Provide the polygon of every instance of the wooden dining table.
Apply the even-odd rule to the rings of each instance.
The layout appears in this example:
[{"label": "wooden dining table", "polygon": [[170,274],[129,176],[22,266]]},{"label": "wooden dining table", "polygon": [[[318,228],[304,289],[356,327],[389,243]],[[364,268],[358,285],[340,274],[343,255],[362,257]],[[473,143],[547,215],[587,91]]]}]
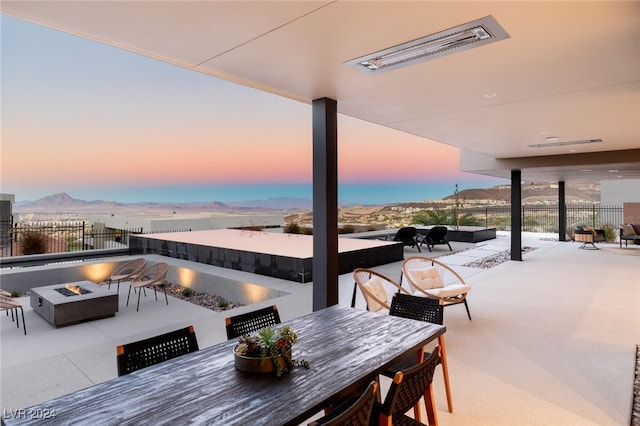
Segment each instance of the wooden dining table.
[{"label": "wooden dining table", "polygon": [[293,347],[293,358],[309,360],[310,368],[295,367],[287,374],[279,378],[271,374],[253,374],[235,370],[233,349],[238,340],[230,340],[51,400],[25,409],[20,415],[2,416],[5,425],[164,425],[299,425],[332,403],[364,387],[381,372],[400,359],[419,350],[445,332],[444,326],[366,311],[335,304],[285,323],[298,334],[298,341]]}]

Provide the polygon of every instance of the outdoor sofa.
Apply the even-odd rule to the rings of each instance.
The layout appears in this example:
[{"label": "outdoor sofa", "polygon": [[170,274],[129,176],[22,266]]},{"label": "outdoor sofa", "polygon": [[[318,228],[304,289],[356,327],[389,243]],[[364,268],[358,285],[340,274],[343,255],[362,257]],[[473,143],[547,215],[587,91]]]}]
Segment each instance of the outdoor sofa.
[{"label": "outdoor sofa", "polygon": [[640,224],[624,224],[626,225],[621,225],[620,230],[620,247],[622,247],[623,239],[625,243],[625,247],[628,246],[628,242],[630,241],[634,244],[640,245]]}]

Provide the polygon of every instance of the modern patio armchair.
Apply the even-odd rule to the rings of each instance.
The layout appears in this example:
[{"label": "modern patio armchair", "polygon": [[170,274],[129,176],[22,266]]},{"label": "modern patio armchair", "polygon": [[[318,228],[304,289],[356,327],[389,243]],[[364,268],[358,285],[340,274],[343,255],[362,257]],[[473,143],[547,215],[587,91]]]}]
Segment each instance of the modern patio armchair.
[{"label": "modern patio armchair", "polygon": [[471,320],[470,313],[467,302],[467,294],[471,288],[457,272],[447,265],[437,260],[429,258],[417,256],[413,256],[403,260],[402,267],[401,284],[403,276],[406,279],[413,294],[437,299],[444,307],[464,303],[469,320]]},{"label": "modern patio armchair", "polygon": [[271,306],[230,317],[225,318],[227,338],[230,339],[242,336],[266,327],[274,326],[281,323],[281,321],[276,304]]},{"label": "modern patio armchair", "polygon": [[[397,316],[440,325],[443,325],[443,307],[437,299],[415,296],[398,293],[393,296],[389,315]],[[447,403],[449,412],[453,414],[453,409],[446,351],[445,338],[444,333],[438,337],[438,346],[440,353],[440,362],[442,366]],[[405,370],[416,365],[417,361],[416,356],[412,354],[406,357],[382,373],[384,376],[393,377],[399,371]]]},{"label": "modern patio armchair", "polygon": [[193,325],[180,329],[138,341],[122,345],[117,346],[117,354],[116,358],[119,377],[146,367],[160,363],[179,356],[200,350]]},{"label": "modern patio armchair", "polygon": [[419,236],[419,242],[427,245],[429,252],[431,252],[435,245],[447,245],[450,251],[452,251],[451,245],[446,237],[448,231],[447,227],[443,226],[435,226],[429,230],[425,236]]},{"label": "modern patio armchair", "polygon": [[356,401],[352,403],[352,399],[348,399],[342,404],[336,407],[326,415],[309,423],[309,426],[317,426],[321,425],[330,426],[369,426],[373,407],[375,401],[377,396],[378,384],[376,381],[372,381],[362,393]]},{"label": "modern patio armchair", "polygon": [[[129,289],[126,306],[128,306],[131,289],[141,289],[138,291],[137,312],[139,309],[140,296],[143,288],[153,287],[156,300],[157,302],[157,294],[156,287],[165,283],[168,270],[168,264],[164,262],[160,262],[148,267],[137,275],[134,281],[132,281]],[[167,306],[168,304],[168,299],[166,291],[166,286],[163,286]]]},{"label": "modern patio armchair", "polygon": [[[429,425],[437,424],[437,415],[432,382],[434,372],[439,360],[439,350],[434,350],[425,360],[411,368],[396,373],[390,385],[383,403],[374,403],[372,418],[378,417],[377,425],[416,425],[423,424],[419,407],[420,399],[424,398],[426,405],[426,410]],[[413,407],[414,419],[404,414]]]},{"label": "modern patio armchair", "polygon": [[585,249],[589,248],[598,250],[599,248],[594,244],[597,242],[605,242],[605,231],[601,229],[596,229],[583,225],[577,225],[574,231],[574,237],[575,241],[584,243],[578,248]]},{"label": "modern patio armchair", "polygon": [[[364,268],[356,268],[353,273],[355,284],[362,294],[365,300],[368,311],[377,312],[381,311],[387,313],[390,309],[390,301],[388,295],[388,289],[391,289],[394,293],[398,292],[410,294],[408,291],[391,279],[376,271]],[[355,306],[355,294],[352,303],[352,307]]]},{"label": "modern patio armchair", "polygon": [[106,282],[108,285],[109,290],[112,283],[117,283],[117,292],[119,293],[120,282],[133,281],[137,276],[144,268],[146,264],[146,258],[138,258],[126,262],[117,267],[112,273]]},{"label": "modern patio armchair", "polygon": [[417,248],[420,253],[421,251],[419,244],[418,246],[417,233],[417,229],[414,227],[405,227],[398,229],[395,236],[391,239],[394,241],[399,241],[403,243],[403,247],[408,246],[413,248]]}]

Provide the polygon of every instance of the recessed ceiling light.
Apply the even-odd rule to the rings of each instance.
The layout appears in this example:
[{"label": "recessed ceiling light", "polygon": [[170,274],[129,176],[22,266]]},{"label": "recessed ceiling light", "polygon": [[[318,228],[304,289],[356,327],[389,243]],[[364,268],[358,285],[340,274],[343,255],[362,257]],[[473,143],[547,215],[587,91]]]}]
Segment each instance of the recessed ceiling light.
[{"label": "recessed ceiling light", "polygon": [[[533,144],[527,145],[531,148],[535,148],[552,147],[558,146],[575,145],[581,144],[598,143],[603,143],[602,139],[591,139],[587,140],[568,141],[560,142],[554,142],[539,144]],[[545,138],[547,140],[549,139]]]},{"label": "recessed ceiling light", "polygon": [[545,137],[545,140],[549,142],[555,142],[560,140],[560,138],[556,136],[549,136]]},{"label": "recessed ceiling light", "polygon": [[486,98],[493,98],[497,97],[497,94],[495,93],[487,93],[483,95]]},{"label": "recessed ceiling light", "polygon": [[579,171],[583,172],[590,172],[593,170],[589,169],[583,169]]},{"label": "recessed ceiling light", "polygon": [[483,18],[414,40],[344,62],[363,71],[370,73],[385,71],[410,65],[453,53],[484,45],[508,38],[510,37],[491,15]]},{"label": "recessed ceiling light", "polygon": [[619,171],[616,169],[611,169],[613,170],[609,170],[609,173],[616,173]]}]

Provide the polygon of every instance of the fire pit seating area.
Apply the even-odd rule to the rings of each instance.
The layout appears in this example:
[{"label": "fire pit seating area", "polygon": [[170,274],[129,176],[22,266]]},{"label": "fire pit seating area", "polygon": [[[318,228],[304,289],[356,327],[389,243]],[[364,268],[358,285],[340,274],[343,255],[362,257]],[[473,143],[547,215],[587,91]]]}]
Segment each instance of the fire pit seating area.
[{"label": "fire pit seating area", "polygon": [[620,230],[620,246],[622,249],[622,245],[623,239],[625,243],[625,247],[627,247],[630,240],[633,244],[640,245],[640,223],[636,224],[625,224],[621,225]]},{"label": "fire pit seating area", "polygon": [[[107,285],[114,271],[133,258],[128,256],[112,260],[99,260],[84,262],[80,264],[62,264],[0,270],[0,279],[3,291],[30,294],[29,299],[32,310],[56,328],[93,320],[117,316],[120,302],[125,309],[126,297],[119,299],[117,289]],[[258,277],[244,278],[238,277],[244,273],[224,268],[219,268],[199,263],[153,255],[143,256],[149,266],[160,264],[169,266],[166,275],[166,280],[197,292],[213,294],[240,305],[246,305],[286,296],[291,293],[279,282],[288,283],[288,281],[269,278],[269,286]],[[142,291],[151,282],[140,278],[141,288],[137,291]],[[11,309],[15,316],[12,304]]]}]

